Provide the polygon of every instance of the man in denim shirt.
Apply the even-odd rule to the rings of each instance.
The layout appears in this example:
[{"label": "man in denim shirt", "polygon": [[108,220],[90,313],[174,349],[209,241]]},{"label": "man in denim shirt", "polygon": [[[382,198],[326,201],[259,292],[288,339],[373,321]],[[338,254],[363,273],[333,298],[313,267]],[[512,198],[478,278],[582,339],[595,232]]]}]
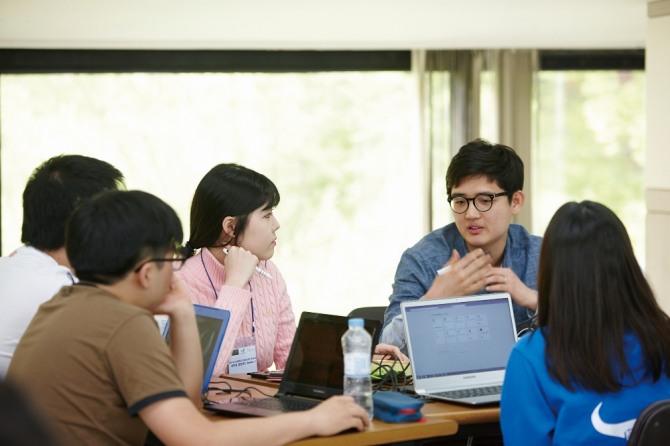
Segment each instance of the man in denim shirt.
[{"label": "man in denim shirt", "polygon": [[464,145],[452,160],[447,171],[446,182],[448,201],[454,213],[454,222],[430,233],[404,252],[396,271],[390,303],[385,314],[384,328],[381,341],[405,349],[405,336],[400,308],[400,302],[419,299],[423,300],[495,292],[508,292],[511,296],[518,331],[530,326],[537,307],[537,271],[541,242],[541,237],[530,235],[521,225],[511,224],[512,218],[521,211],[525,198],[522,190],[524,181],[523,162],[513,149],[501,144],[492,144],[480,138]]}]

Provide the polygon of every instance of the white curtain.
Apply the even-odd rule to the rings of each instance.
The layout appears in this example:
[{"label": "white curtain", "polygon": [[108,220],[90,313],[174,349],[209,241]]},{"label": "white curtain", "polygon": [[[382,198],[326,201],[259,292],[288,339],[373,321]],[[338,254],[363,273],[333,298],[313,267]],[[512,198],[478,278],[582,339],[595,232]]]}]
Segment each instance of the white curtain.
[{"label": "white curtain", "polygon": [[[421,137],[427,174],[426,185],[429,203],[425,220],[429,224],[428,230],[444,225],[451,217],[447,209],[444,177],[450,159],[462,145],[478,137],[513,147],[523,159],[526,167],[525,189],[528,194],[532,120],[532,92],[537,62],[537,50],[415,50],[413,56],[413,69],[417,76],[420,94]],[[522,213],[515,221],[530,227],[530,200],[527,200]]]}]

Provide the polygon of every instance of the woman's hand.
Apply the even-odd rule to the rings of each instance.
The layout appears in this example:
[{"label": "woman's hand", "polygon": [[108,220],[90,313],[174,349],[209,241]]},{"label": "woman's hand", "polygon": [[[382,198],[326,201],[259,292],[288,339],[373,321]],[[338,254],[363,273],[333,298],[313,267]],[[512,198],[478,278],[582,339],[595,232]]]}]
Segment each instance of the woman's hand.
[{"label": "woman's hand", "polygon": [[243,248],[236,246],[230,246],[223,248],[227,253],[224,259],[225,275],[224,285],[241,288],[245,287],[254,273],[255,269],[259,262],[258,258],[251,252]]}]

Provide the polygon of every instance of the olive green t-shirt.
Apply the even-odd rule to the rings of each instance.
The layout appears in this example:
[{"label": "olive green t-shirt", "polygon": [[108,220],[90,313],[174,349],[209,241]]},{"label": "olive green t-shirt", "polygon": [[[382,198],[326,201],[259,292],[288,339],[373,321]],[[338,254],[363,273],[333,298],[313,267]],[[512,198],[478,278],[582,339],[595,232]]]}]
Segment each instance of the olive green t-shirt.
[{"label": "olive green t-shirt", "polygon": [[137,415],[139,410],[161,400],[174,397],[187,397],[169,350],[159,332],[152,314],[144,309],[121,302],[111,294],[94,286],[78,285],[64,287],[52,299],[41,306],[18,345],[8,371],[7,379],[21,386],[39,407],[62,444],[109,444],[142,445],[148,430]]}]

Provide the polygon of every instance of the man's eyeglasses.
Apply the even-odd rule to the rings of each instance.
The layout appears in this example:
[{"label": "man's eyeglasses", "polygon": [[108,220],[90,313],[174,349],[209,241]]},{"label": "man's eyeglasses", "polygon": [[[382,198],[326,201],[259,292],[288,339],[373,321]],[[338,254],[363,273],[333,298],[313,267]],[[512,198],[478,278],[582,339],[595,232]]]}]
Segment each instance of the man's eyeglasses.
[{"label": "man's eyeglasses", "polygon": [[448,201],[453,211],[458,214],[463,214],[468,210],[470,202],[472,202],[477,210],[481,212],[487,212],[492,208],[495,197],[510,195],[505,190],[504,192],[494,193],[480,193],[471,198],[460,195],[448,197]]},{"label": "man's eyeglasses", "polygon": [[149,259],[141,263],[134,271],[137,272],[146,264],[152,262],[171,262],[171,265],[174,271],[179,270],[183,265],[187,259],[179,254],[175,254],[174,258],[155,258]]}]

